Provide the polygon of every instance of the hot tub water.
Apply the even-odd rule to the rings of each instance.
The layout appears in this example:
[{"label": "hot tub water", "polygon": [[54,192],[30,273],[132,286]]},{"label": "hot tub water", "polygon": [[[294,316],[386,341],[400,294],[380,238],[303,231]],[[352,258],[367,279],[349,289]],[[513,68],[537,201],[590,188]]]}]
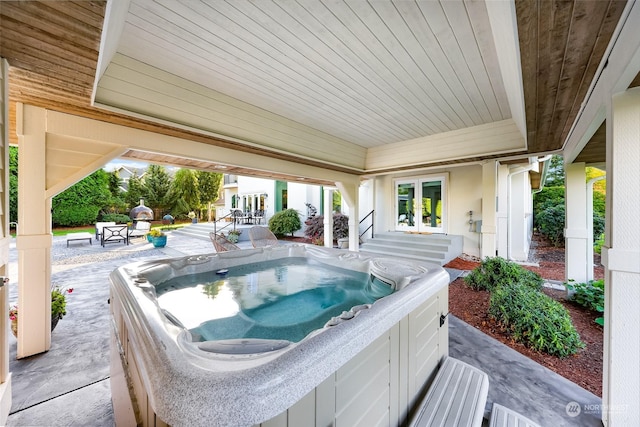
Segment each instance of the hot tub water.
[{"label": "hot tub water", "polygon": [[231,269],[223,276],[209,272],[178,277],[156,285],[159,306],[182,326],[189,329],[193,341],[206,341],[248,338],[283,340],[298,342],[314,330],[321,328],[332,318],[356,306],[370,303],[393,292],[392,287],[366,273],[322,265],[306,258],[291,258],[285,261],[269,261],[238,266]]}]

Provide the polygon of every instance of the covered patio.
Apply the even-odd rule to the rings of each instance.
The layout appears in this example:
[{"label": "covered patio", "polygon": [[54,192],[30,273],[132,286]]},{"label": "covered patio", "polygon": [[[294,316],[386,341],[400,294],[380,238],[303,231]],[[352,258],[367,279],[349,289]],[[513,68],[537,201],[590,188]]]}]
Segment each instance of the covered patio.
[{"label": "covered patio", "polygon": [[[9,275],[7,146],[19,146],[18,292],[22,318],[16,356],[22,358],[51,350],[48,294],[51,281],[51,197],[117,157],[231,173],[326,185],[327,210],[333,187],[339,189],[350,210],[350,248],[357,251],[360,213],[376,210],[376,230],[397,231],[399,187],[410,181],[418,193],[438,194],[443,205],[439,220],[418,202],[416,231],[464,235],[466,249],[483,257],[499,255],[515,259],[530,239],[530,201],[533,177],[544,173],[544,161],[552,153],[564,154],[567,174],[566,279],[589,280],[591,252],[589,188],[584,179],[584,166],[599,165],[607,171],[607,212],[603,261],[606,267],[605,368],[602,420],[606,426],[640,425],[640,377],[637,371],[640,349],[640,233],[635,219],[640,208],[640,88],[640,6],[637,1],[559,2],[527,1],[482,2],[442,1],[352,2],[173,2],[134,0],[106,2],[1,2],[0,13],[1,98],[3,162],[0,273]],[[0,333],[4,347],[0,357],[0,424],[6,418],[11,402],[11,375],[9,367],[6,286],[0,292]],[[482,220],[477,230],[469,227],[471,219]]]}]

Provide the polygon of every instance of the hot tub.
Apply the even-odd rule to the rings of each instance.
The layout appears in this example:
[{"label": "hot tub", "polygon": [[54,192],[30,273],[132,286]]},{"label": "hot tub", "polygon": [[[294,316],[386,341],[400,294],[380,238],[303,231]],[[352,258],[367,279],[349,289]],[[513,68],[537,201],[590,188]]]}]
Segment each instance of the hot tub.
[{"label": "hot tub", "polygon": [[[118,424],[169,425],[245,426],[270,421],[270,425],[370,425],[374,423],[398,424],[407,417],[410,407],[434,373],[439,360],[448,354],[448,337],[446,325],[448,274],[440,266],[388,258],[373,258],[357,253],[304,245],[291,245],[128,264],[111,273],[112,353],[111,383],[115,417]],[[288,265],[300,259],[331,271],[350,271],[367,278],[375,287],[369,300],[354,302],[323,302],[320,313],[311,315],[315,326],[298,336],[279,336],[270,331],[260,336],[233,335],[237,331],[251,330],[257,317],[249,306],[249,315],[238,312],[224,322],[243,327],[227,327],[223,336],[204,334],[197,324],[187,325],[188,310],[181,314],[179,307],[161,303],[162,297],[170,301],[178,298],[165,293],[167,284],[194,276],[207,276],[214,285],[249,265],[274,264]],[[246,289],[233,288],[237,298],[243,292],[252,298],[265,286],[268,296],[276,291],[255,279]],[[282,293],[298,298],[301,292],[316,292],[304,284],[287,283]],[[323,295],[344,292],[322,285]],[[198,303],[180,300],[179,306],[195,307]],[[215,331],[223,327],[214,323],[207,328]]]}]

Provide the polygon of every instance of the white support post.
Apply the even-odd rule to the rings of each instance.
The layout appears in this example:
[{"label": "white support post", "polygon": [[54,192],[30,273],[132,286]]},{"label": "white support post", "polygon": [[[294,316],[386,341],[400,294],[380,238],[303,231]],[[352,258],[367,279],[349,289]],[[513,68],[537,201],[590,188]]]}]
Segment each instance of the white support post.
[{"label": "white support post", "polygon": [[607,187],[605,244],[602,249],[602,258],[605,269],[605,301],[603,397],[603,423],[611,427],[640,425],[640,374],[638,367],[640,355],[640,229],[638,218],[640,211],[640,110],[640,88],[635,88],[613,97],[610,117],[607,122]]},{"label": "white support post", "polygon": [[22,358],[47,351],[50,347],[51,339],[50,323],[51,319],[51,258],[50,254],[52,242],[51,225],[51,199],[46,197],[46,111],[40,108],[18,104],[17,109],[17,122],[19,142],[18,213],[18,232],[16,244],[18,252],[18,303],[19,309],[17,358]]},{"label": "white support post", "polygon": [[341,194],[343,199],[349,207],[349,251],[359,251],[359,208],[358,204],[359,194],[359,187],[358,182],[353,183],[349,182],[336,182],[337,186]]},{"label": "white support post", "polygon": [[572,163],[565,166],[565,216],[566,220],[564,233],[565,237],[565,280],[574,280],[579,283],[586,283],[593,274],[588,274],[588,256],[593,253],[588,250],[589,232],[587,213],[587,192],[585,163]]},{"label": "white support post", "polygon": [[324,230],[324,246],[326,247],[333,248],[333,199],[334,189],[330,188],[324,188],[324,210],[323,214],[324,218],[323,222]]},{"label": "white support post", "polygon": [[497,222],[497,255],[505,259],[508,258],[508,189],[507,181],[508,183],[509,170],[507,165],[499,165],[498,168],[497,189],[498,189],[496,218]]},{"label": "white support post", "polygon": [[497,244],[496,238],[497,226],[497,161],[491,160],[482,165],[482,203],[481,250],[480,255],[482,259],[496,256]]}]

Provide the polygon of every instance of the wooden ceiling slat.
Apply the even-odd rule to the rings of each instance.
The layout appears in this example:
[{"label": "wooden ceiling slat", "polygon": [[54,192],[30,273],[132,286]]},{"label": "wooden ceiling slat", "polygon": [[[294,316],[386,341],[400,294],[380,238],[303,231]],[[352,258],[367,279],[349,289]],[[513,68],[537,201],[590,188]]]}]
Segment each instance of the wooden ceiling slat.
[{"label": "wooden ceiling slat", "polygon": [[542,6],[540,10],[541,14],[539,33],[539,53],[538,62],[545,65],[544,70],[539,70],[537,92],[538,106],[538,112],[537,135],[546,137],[551,131],[551,124],[557,111],[557,99],[563,79],[567,78],[566,72],[570,73],[574,71],[565,69],[565,60],[568,54],[567,49],[567,40],[570,30],[574,7],[574,3],[559,0]]},{"label": "wooden ceiling slat", "polygon": [[67,15],[96,28],[102,28],[107,1],[55,1],[37,2],[40,3],[46,3],[46,5],[60,13]]},{"label": "wooden ceiling slat", "polygon": [[[521,41],[520,45],[521,67],[523,75],[529,77],[538,76],[538,31],[539,11],[536,0],[523,0],[515,2],[516,12],[518,19],[518,36]],[[537,96],[538,92],[537,88],[538,78],[523,78],[522,81],[524,94],[527,101],[525,104],[525,114],[527,133],[527,142],[530,147],[537,139],[537,111],[538,103]]]},{"label": "wooden ceiling slat", "polygon": [[[43,55],[47,54],[58,58],[64,62],[74,62],[82,64],[86,61],[91,61],[96,62],[98,58],[98,54],[97,50],[100,46],[95,46],[95,50],[80,46],[67,39],[57,37],[33,27],[10,18],[3,17],[2,23],[3,29],[3,46],[12,47],[17,43],[39,50]],[[13,45],[7,45],[5,41],[13,41]]]},{"label": "wooden ceiling slat", "polygon": [[3,19],[10,18],[22,24],[39,30],[60,39],[69,41],[89,49],[95,49],[95,36],[96,29],[101,30],[101,24],[96,27],[54,10],[47,6],[52,2],[45,2],[43,3],[30,1],[23,4],[18,4],[14,2],[3,2],[0,10],[0,14],[3,15]]},{"label": "wooden ceiling slat", "polygon": [[[594,2],[567,2],[559,0],[552,3],[535,0],[521,0],[515,2],[520,46],[528,145],[531,151],[541,152],[556,150],[562,147],[581,106],[608,44],[626,4],[626,0],[613,0]],[[573,9],[571,16],[567,19],[567,11]]]},{"label": "wooden ceiling slat", "polygon": [[11,66],[10,69],[10,74],[14,80],[21,82],[21,88],[29,88],[32,86],[37,90],[56,90],[62,92],[69,92],[73,94],[80,94],[86,97],[91,96],[91,89],[86,82],[75,83],[67,79],[61,78],[57,75],[44,75],[36,73],[16,67]]}]

